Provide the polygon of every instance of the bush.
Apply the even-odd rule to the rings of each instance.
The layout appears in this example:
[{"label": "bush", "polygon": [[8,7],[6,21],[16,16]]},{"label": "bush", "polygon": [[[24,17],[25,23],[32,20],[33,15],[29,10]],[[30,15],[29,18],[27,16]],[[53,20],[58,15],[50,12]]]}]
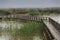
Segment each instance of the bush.
[{"label": "bush", "polygon": [[39,14],[38,10],[30,10],[29,13],[31,16],[39,15]]}]

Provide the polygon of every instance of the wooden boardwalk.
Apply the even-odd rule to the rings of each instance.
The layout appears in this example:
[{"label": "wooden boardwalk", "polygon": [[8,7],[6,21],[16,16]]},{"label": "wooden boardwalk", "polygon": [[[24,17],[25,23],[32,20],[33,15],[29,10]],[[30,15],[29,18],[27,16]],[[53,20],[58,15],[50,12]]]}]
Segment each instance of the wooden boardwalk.
[{"label": "wooden boardwalk", "polygon": [[43,21],[46,26],[50,31],[54,38],[53,40],[60,40],[60,33],[59,33],[57,29],[56,31],[56,29],[51,23],[47,21]]},{"label": "wooden boardwalk", "polygon": [[[48,17],[32,17],[32,16],[22,16],[22,17],[18,17],[13,19],[18,19],[18,20],[25,20],[25,21],[37,21],[40,22],[43,21],[44,24],[46,25],[45,27],[47,27],[47,30],[50,30],[46,32],[50,32],[54,38],[53,39],[49,39],[49,40],[60,40],[60,34],[59,31],[57,29],[59,29],[60,30],[60,29],[58,25],[60,25],[60,24],[59,24],[53,21],[53,20],[51,20]],[[7,17],[8,19],[11,19],[10,17]],[[54,25],[57,25],[57,26],[54,26]],[[58,28],[56,29],[56,28]],[[50,35],[50,34],[49,35]]]}]

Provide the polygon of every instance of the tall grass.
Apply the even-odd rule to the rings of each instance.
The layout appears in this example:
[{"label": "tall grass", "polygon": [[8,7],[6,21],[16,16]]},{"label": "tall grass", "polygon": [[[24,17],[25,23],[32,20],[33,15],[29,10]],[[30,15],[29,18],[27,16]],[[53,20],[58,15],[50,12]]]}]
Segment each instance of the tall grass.
[{"label": "tall grass", "polygon": [[3,31],[1,26],[0,29],[0,37],[2,35],[2,31]]},{"label": "tall grass", "polygon": [[37,34],[40,35],[41,39],[43,36],[43,30],[44,28],[42,23],[34,22],[28,22],[30,23],[25,23],[23,27],[19,28],[15,27],[17,28],[12,29],[12,27],[9,28],[9,32],[11,35],[12,36],[17,38],[18,37],[23,38],[20,40],[24,40],[22,39],[26,40],[31,39],[32,40],[32,37]]},{"label": "tall grass", "polygon": [[[32,37],[31,40],[32,40],[33,36],[38,34],[38,36],[39,34],[41,39],[43,36],[43,24],[41,23],[33,22],[29,22],[31,23],[26,23],[25,26],[20,29],[20,36],[31,37]],[[27,39],[28,39],[28,38],[27,37]]]},{"label": "tall grass", "polygon": [[27,35],[32,35],[36,32],[42,33],[43,31],[43,27],[42,23],[33,22],[27,23],[24,25],[25,26],[20,29],[21,35],[23,33]]}]

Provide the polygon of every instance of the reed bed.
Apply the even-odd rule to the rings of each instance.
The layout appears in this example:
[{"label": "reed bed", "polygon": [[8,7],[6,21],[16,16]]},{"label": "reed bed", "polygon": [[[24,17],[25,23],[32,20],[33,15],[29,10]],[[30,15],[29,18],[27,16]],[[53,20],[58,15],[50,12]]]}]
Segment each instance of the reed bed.
[{"label": "reed bed", "polygon": [[12,27],[6,29],[9,29],[7,30],[8,32],[14,39],[15,40],[21,39],[22,40],[33,40],[33,36],[38,35],[39,35],[42,40],[43,36],[44,27],[42,23],[34,22],[26,22],[28,23],[23,23],[24,26],[23,27],[19,27],[19,28],[16,26],[17,27],[12,29]]}]

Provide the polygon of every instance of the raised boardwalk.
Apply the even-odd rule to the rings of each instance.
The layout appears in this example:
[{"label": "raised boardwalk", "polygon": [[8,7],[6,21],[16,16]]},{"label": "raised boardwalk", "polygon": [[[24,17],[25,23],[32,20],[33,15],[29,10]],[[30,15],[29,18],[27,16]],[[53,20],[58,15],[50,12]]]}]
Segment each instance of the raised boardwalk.
[{"label": "raised boardwalk", "polygon": [[[42,21],[44,23],[45,27],[46,34],[49,34],[47,35],[45,36],[49,36],[47,40],[60,40],[60,31],[59,33],[60,28],[60,24],[56,22],[50,18],[46,17],[37,17],[27,16],[24,16],[20,17],[14,18],[15,19],[28,21],[36,21],[41,22]],[[7,17],[9,19],[10,19],[13,17],[9,18],[11,17]],[[5,16],[4,20],[6,18],[6,17]]]},{"label": "raised boardwalk", "polygon": [[56,31],[56,29],[51,23],[47,21],[43,21],[48,29],[49,29],[54,38],[53,40],[60,40],[60,33],[59,33],[57,29]]}]

